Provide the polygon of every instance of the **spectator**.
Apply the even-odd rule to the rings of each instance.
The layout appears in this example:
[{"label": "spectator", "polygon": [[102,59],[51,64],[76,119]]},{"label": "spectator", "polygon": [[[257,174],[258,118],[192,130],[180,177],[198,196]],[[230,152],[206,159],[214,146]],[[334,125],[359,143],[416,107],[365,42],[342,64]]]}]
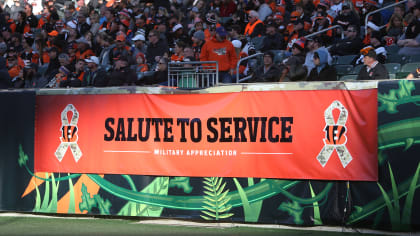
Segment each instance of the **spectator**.
[{"label": "spectator", "polygon": [[[5,89],[10,87],[11,85],[11,78],[8,72],[6,65],[6,60],[1,55],[0,60],[0,89]],[[0,50],[2,50],[1,47],[0,45]]]},{"label": "spectator", "polygon": [[193,48],[191,46],[187,45],[184,49],[184,57],[187,58],[187,57],[190,58],[191,61],[198,61],[199,59],[199,54],[197,59],[196,57],[195,57]]},{"label": "spectator", "polygon": [[76,59],[86,59],[90,57],[95,55],[90,47],[91,47],[89,41],[88,41],[84,38],[82,37],[76,40],[77,44],[77,50],[75,55],[76,57]]},{"label": "spectator", "polygon": [[357,27],[354,25],[350,25],[345,32],[345,39],[339,40],[336,44],[332,45],[329,51],[332,55],[336,55],[340,56],[347,55],[354,55],[358,54],[363,45],[360,38],[358,36],[357,32]]},{"label": "spectator", "polygon": [[390,19],[386,27],[386,34],[384,37],[387,46],[389,46],[396,43],[397,41],[401,36],[404,32],[404,28],[403,19],[401,16],[394,14],[393,14]]},{"label": "spectator", "polygon": [[[342,5],[342,9],[334,19],[333,25],[338,25],[342,26],[343,30],[346,31],[348,26],[353,25],[357,27],[355,28],[359,28],[360,26],[360,22],[358,17],[356,13],[352,10],[349,2],[343,2]],[[337,33],[341,33],[341,30],[340,32]]]},{"label": "spectator", "polygon": [[151,76],[146,76],[141,80],[136,82],[136,84],[141,85],[145,85],[160,84],[167,85],[168,83],[168,59],[165,57],[161,57],[158,62],[157,67],[155,73]]},{"label": "spectator", "polygon": [[389,77],[388,72],[385,66],[377,61],[376,58],[376,54],[375,50],[370,50],[364,57],[364,65],[359,72],[357,79],[358,80],[377,80],[388,79]]},{"label": "spectator", "polygon": [[270,7],[266,2],[265,0],[253,0],[254,2],[255,7],[257,8],[259,19],[264,22],[268,16],[272,14],[272,11]]},{"label": "spectator", "polygon": [[263,46],[261,49],[262,53],[263,52],[270,50],[276,50],[285,49],[285,45],[284,38],[282,35],[280,35],[275,24],[273,22],[272,24],[268,24],[266,28],[266,36],[263,40]]},{"label": "spectator", "polygon": [[420,77],[420,67],[417,68],[417,69],[407,75],[406,79],[419,79]]},{"label": "spectator", "polygon": [[33,13],[33,6],[30,4],[25,4],[25,13],[27,17],[26,16],[27,21],[29,24],[30,28],[36,28],[38,24],[38,19]]},{"label": "spectator", "polygon": [[149,70],[148,65],[147,66],[145,56],[142,52],[138,52],[136,56],[136,73],[140,73],[145,72]]},{"label": "spectator", "polygon": [[[259,19],[259,15],[256,11],[252,10],[248,12],[248,18],[249,22],[246,26],[244,33],[244,35],[249,37],[252,38],[263,35],[264,31],[264,23]],[[257,1],[259,0],[255,0],[253,1]]]},{"label": "spectator", "polygon": [[113,63],[119,59],[120,58],[129,58],[132,56],[131,53],[131,48],[127,45],[126,40],[126,36],[122,32],[118,32],[120,33],[116,36],[116,41],[115,46],[110,52],[110,59],[112,63]]},{"label": "spectator", "polygon": [[80,59],[78,61],[77,59],[75,66],[75,70],[69,74],[65,80],[61,81],[60,86],[61,87],[81,87],[82,83],[85,73],[84,68],[86,64],[85,61],[86,60]]},{"label": "spectator", "polygon": [[174,52],[170,58],[171,62],[179,62],[183,61],[184,57],[184,53],[185,43],[182,41],[177,41],[175,45]]},{"label": "spectator", "polygon": [[278,82],[280,78],[281,72],[280,68],[276,65],[274,63],[274,53],[270,51],[266,51],[264,54],[263,60],[263,64],[254,71],[250,80],[250,82]]},{"label": "spectator", "polygon": [[109,79],[107,86],[121,86],[134,85],[137,79],[137,76],[134,70],[130,68],[128,61],[128,59],[126,58],[120,57],[115,63],[113,70],[110,72]]},{"label": "spectator", "polygon": [[282,71],[280,81],[281,82],[286,81],[284,82],[293,81],[298,81],[305,80],[305,79],[307,75],[307,71],[306,67],[303,66],[305,59],[305,44],[303,40],[299,39],[294,42],[292,48],[292,56],[291,56],[285,60],[282,66]]},{"label": "spectator", "polygon": [[58,58],[58,52],[59,52],[58,48],[54,47],[52,47],[48,49],[49,63],[47,68],[43,75],[44,78],[49,82],[57,73],[60,66],[60,64]]},{"label": "spectator", "polygon": [[362,49],[361,50],[360,56],[354,64],[363,64],[363,59],[364,57],[370,49],[374,49],[376,54],[376,60],[383,64],[386,63],[387,56],[387,52],[386,49],[383,44],[381,38],[381,33],[376,31],[372,33],[371,40],[371,44],[367,46]]},{"label": "spectator", "polygon": [[413,12],[416,19],[408,25],[406,30],[402,37],[398,40],[398,45],[403,48],[400,49],[398,53],[399,55],[403,55],[407,56],[416,55],[420,54],[420,20],[419,22],[420,16],[420,2],[413,7]]},{"label": "spectator", "polygon": [[219,78],[220,82],[226,83],[230,83],[233,81],[232,77],[235,72],[236,64],[238,60],[235,51],[234,47],[230,41],[226,40],[227,32],[223,26],[219,26],[216,30],[215,38],[212,40],[204,44],[200,56],[200,61],[217,61],[219,66]]},{"label": "spectator", "polygon": [[37,68],[36,64],[32,63],[28,60],[27,60],[24,68],[20,71],[19,75],[13,79],[13,87],[16,88],[34,88],[39,86],[41,87],[45,87],[45,84],[41,83],[39,77],[37,73]]},{"label": "spectator", "polygon": [[315,67],[314,60],[313,61],[315,51],[320,50],[325,51],[327,55],[327,61],[328,65],[332,65],[332,58],[330,54],[327,49],[323,46],[323,41],[321,37],[314,37],[316,38],[311,38],[307,39],[306,48],[307,46],[308,51],[306,55],[305,60],[304,66],[307,68],[308,74],[309,76],[309,74],[314,67]]},{"label": "spectator", "polygon": [[315,67],[311,70],[307,79],[309,81],[336,81],[337,79],[337,74],[335,68],[329,65],[328,64],[328,55],[326,51],[318,49],[314,52],[313,57],[313,63]]},{"label": "spectator", "polygon": [[196,31],[192,37],[192,39],[193,45],[192,45],[194,53],[194,57],[197,62],[199,60],[202,48],[205,42],[205,35],[203,31]]},{"label": "spectator", "polygon": [[147,49],[147,46],[145,44],[145,38],[143,34],[136,34],[132,40],[134,43],[134,47],[132,47],[133,55],[134,56],[138,55],[139,52],[144,53],[142,54],[146,53]]},{"label": "spectator", "polygon": [[88,71],[85,72],[84,75],[81,85],[83,87],[89,86],[100,87],[104,87],[108,85],[108,76],[107,78],[106,73],[103,69],[99,68],[99,60],[96,56],[92,56],[84,60],[87,63]]},{"label": "spectator", "polygon": [[157,63],[162,56],[168,55],[169,49],[166,40],[164,40],[159,38],[159,34],[157,31],[153,30],[149,33],[148,37],[149,39],[149,43],[146,54],[146,61],[154,68]]}]

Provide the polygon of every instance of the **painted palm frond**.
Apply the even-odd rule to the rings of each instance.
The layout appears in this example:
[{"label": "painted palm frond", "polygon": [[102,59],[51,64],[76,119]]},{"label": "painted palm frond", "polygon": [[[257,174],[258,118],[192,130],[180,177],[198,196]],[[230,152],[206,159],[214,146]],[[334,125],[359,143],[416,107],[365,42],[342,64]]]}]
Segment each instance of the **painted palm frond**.
[{"label": "painted palm frond", "polygon": [[[132,201],[128,201],[126,205],[119,211],[118,215],[139,216],[157,217],[161,216],[162,210],[163,212],[163,207],[154,206],[146,204],[138,203]],[[169,177],[157,177],[146,187],[139,192],[143,193],[147,193],[159,195],[164,196],[168,195],[169,185]],[[133,181],[133,184],[130,185],[133,191],[137,191]],[[131,183],[131,177],[126,176],[127,182]]]},{"label": "painted palm frond", "polygon": [[204,200],[203,202],[205,205],[201,206],[207,210],[202,210],[203,215],[199,215],[204,219],[209,220],[214,220],[225,219],[230,217],[234,215],[233,213],[229,213],[229,210],[233,207],[229,204],[228,204],[231,198],[227,196],[230,190],[225,190],[226,182],[223,182],[223,178],[215,177],[208,177],[203,180],[205,192]]}]

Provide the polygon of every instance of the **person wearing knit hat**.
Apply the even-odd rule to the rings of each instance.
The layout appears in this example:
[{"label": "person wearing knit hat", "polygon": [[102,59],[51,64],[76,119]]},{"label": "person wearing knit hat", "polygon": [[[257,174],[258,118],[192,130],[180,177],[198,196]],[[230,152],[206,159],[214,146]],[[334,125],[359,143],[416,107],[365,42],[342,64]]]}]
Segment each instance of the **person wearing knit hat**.
[{"label": "person wearing knit hat", "polygon": [[205,36],[204,32],[200,30],[201,31],[196,31],[193,35],[193,37],[199,40],[203,40],[203,41],[205,40]]},{"label": "person wearing knit hat", "polygon": [[303,65],[305,61],[305,44],[304,39],[301,38],[296,40],[295,41],[292,45],[292,55],[283,62],[283,64],[281,76],[280,81],[298,81],[305,80],[307,75],[307,68]]},{"label": "person wearing knit hat", "polygon": [[140,52],[136,54],[136,73],[140,73],[145,72],[149,70],[148,66],[146,62],[145,55],[141,52]]},{"label": "person wearing knit hat", "polygon": [[263,65],[259,66],[253,73],[250,82],[278,82],[280,78],[281,72],[280,68],[274,63],[274,53],[271,51],[266,51],[265,53],[264,51],[263,61]]}]

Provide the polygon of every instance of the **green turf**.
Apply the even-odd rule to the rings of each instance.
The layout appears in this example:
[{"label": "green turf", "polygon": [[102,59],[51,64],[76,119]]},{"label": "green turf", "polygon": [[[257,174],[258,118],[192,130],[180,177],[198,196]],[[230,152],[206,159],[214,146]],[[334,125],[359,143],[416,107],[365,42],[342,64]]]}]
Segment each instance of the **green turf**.
[{"label": "green turf", "polygon": [[206,227],[178,226],[173,226],[149,224],[138,224],[138,221],[117,219],[87,219],[53,218],[15,217],[4,216],[0,218],[0,235],[92,235],[323,235],[342,235],[342,232],[329,232],[301,230],[278,229],[243,227],[224,228]]}]

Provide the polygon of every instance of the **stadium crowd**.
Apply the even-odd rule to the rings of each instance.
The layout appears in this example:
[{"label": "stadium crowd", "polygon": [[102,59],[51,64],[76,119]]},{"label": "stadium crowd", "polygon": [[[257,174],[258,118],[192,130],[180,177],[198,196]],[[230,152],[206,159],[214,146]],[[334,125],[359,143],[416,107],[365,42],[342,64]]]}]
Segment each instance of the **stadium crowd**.
[{"label": "stadium crowd", "polygon": [[[357,80],[388,79],[388,71],[383,65],[387,59],[387,49],[392,46],[398,47],[400,57],[420,54],[420,4],[413,0],[396,6],[387,11],[370,14],[367,26],[364,19],[368,13],[393,2],[369,0],[314,0],[158,0],[154,1],[126,0],[112,0],[68,1],[61,5],[52,0],[43,1],[41,7],[25,0],[14,0],[12,4],[0,3],[0,88],[15,88],[102,87],[106,86],[168,84],[168,62],[215,61],[219,63],[219,81],[226,83],[236,82],[236,75],[249,78],[248,82],[309,81],[338,80],[337,72],[332,62],[338,57],[348,55],[358,55],[350,64],[355,65],[364,65],[358,74]],[[243,61],[237,70],[237,60],[260,52],[264,55],[260,62],[251,59]],[[335,25],[341,26],[310,37],[307,36]],[[420,70],[416,70],[408,77],[419,78]]]}]

